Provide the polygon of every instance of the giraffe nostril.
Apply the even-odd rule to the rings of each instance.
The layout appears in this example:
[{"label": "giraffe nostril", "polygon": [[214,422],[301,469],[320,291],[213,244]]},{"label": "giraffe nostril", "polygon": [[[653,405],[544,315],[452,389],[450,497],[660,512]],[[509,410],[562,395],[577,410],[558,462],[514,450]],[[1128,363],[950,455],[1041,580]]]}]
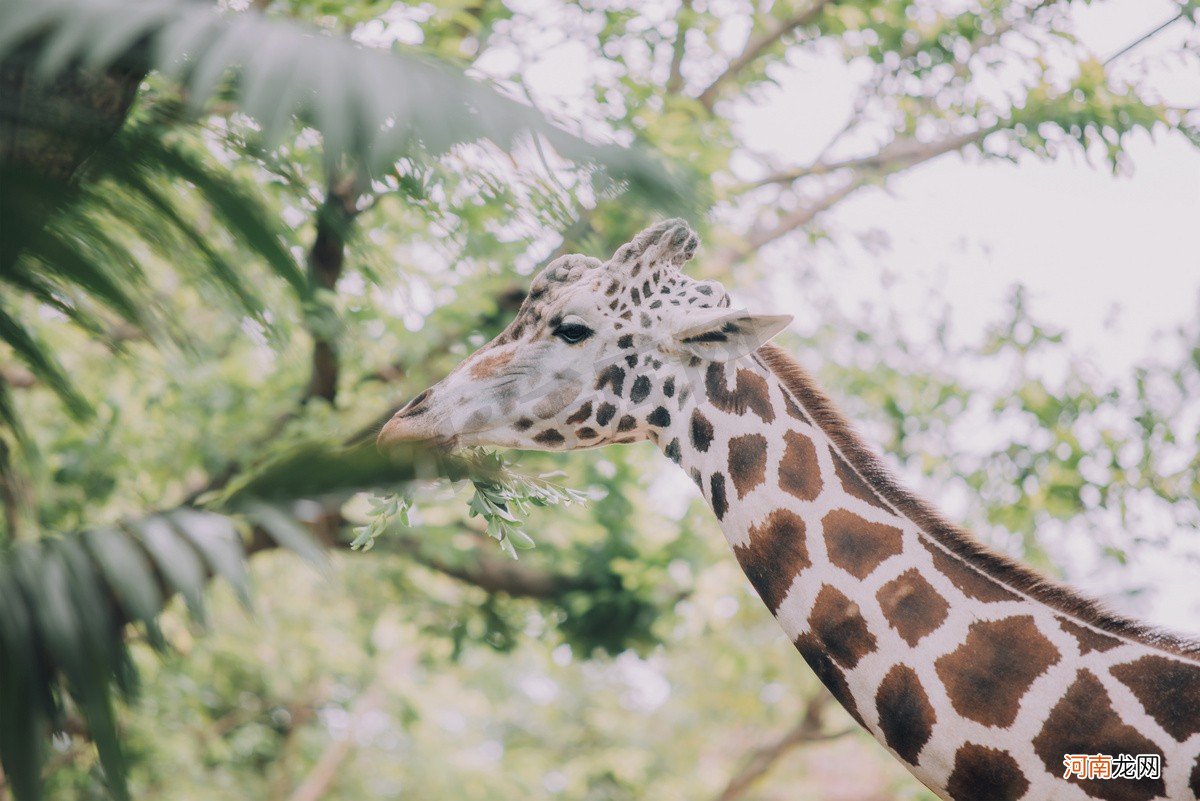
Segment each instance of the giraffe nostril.
[{"label": "giraffe nostril", "polygon": [[419,394],[399,410],[396,416],[404,417],[415,416],[428,410],[427,402],[431,392],[427,389]]}]

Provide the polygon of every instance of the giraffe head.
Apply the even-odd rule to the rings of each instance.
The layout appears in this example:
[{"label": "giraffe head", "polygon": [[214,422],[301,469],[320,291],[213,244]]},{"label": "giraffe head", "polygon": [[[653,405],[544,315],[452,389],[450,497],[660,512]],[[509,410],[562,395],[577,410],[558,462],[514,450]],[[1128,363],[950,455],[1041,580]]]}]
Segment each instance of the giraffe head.
[{"label": "giraffe head", "polygon": [[664,221],[641,232],[606,261],[580,255],[565,255],[551,262],[535,279],[514,320],[504,331],[465,360],[442,381],[417,395],[394,415],[378,436],[380,447],[407,440],[434,440],[446,445],[488,445],[543,450],[567,450],[655,438],[670,423],[670,413],[709,363],[730,361],[752,352],[786,326],[791,317],[748,314],[731,310],[729,296],[718,282],[692,280],[680,271],[699,246],[699,238],[682,219]]}]

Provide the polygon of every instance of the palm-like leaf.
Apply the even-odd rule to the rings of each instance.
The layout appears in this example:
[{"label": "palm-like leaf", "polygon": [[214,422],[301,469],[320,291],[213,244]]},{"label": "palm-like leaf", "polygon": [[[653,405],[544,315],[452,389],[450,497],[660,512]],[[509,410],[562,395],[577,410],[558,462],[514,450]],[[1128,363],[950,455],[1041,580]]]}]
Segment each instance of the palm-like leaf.
[{"label": "palm-like leaf", "polygon": [[[99,337],[109,327],[96,314],[100,310],[141,330],[156,331],[166,324],[153,316],[158,303],[151,295],[132,243],[149,243],[166,262],[195,265],[183,278],[215,284],[226,291],[246,314],[262,319],[263,305],[250,277],[231,263],[209,235],[199,231],[181,206],[190,190],[201,197],[221,225],[261,259],[271,272],[287,283],[302,303],[310,297],[308,278],[284,245],[280,224],[267,214],[251,189],[219,165],[170,136],[162,124],[140,121],[131,123],[89,161],[89,180],[69,189],[23,172],[4,175],[7,191],[0,194],[0,212],[7,228],[33,194],[49,195],[57,210],[40,228],[30,223],[20,257],[0,271],[0,285],[30,296],[60,312]],[[57,393],[75,417],[87,415],[91,409],[51,352],[16,315],[13,309],[0,303],[0,341],[7,343],[45,385]],[[0,422],[16,423],[0,404]]]},{"label": "palm-like leaf", "polygon": [[588,142],[549,123],[541,114],[448,66],[410,52],[389,52],[362,47],[347,39],[322,34],[299,25],[254,14],[227,14],[187,0],[10,0],[0,7],[0,60],[36,41],[36,68],[47,79],[76,64],[98,71],[122,62],[148,66],[176,79],[193,108],[200,108],[233,78],[227,93],[240,110],[258,122],[267,145],[278,144],[296,117],[321,132],[327,154],[348,156],[374,173],[412,152],[417,142],[426,152],[441,153],[459,143],[486,139],[507,148],[528,131],[546,138],[564,158],[598,163],[615,179],[628,182],[643,195],[665,203],[678,203],[678,186],[655,161],[635,150]]},{"label": "palm-like leaf", "polygon": [[[486,139],[508,148],[527,132],[544,138],[565,158],[602,165],[606,175],[657,205],[676,206],[682,194],[660,165],[636,151],[590,143],[553,126],[542,115],[456,70],[410,52],[385,52],[257,14],[232,14],[186,0],[8,0],[0,5],[0,63],[16,59],[47,82],[72,70],[157,70],[177,81],[191,107],[198,109],[219,92],[259,125],[265,146],[277,145],[297,120],[320,131],[330,163],[342,157],[371,174],[418,150],[436,155],[460,143]],[[137,205],[157,215],[154,225],[169,229],[193,251],[190,269],[227,289],[251,315],[262,311],[252,282],[230,265],[160,187],[171,183],[153,177],[181,178],[198,189],[223,225],[248,249],[255,252],[304,299],[310,293],[306,277],[253,197],[222,169],[164,138],[164,127],[143,122],[127,127],[88,163],[88,181],[79,186],[57,184],[41,174],[5,169],[0,207],[6,230],[0,265],[0,280],[56,307],[90,329],[102,329],[81,300],[95,301],[122,319],[143,328],[154,323],[145,314],[155,306],[139,294],[138,259],[93,218],[98,208],[116,219],[127,218]],[[74,414],[86,414],[87,406],[49,353],[9,310],[0,338],[14,348],[45,383],[59,393]],[[59,121],[55,137],[71,136],[70,123]],[[114,187],[135,196],[137,204],[124,203]],[[1,403],[0,422],[16,423]],[[44,226],[37,209],[55,210]],[[143,230],[147,213],[130,226]]]},{"label": "palm-like leaf", "polygon": [[[22,543],[0,554],[0,763],[18,801],[32,801],[40,796],[40,777],[48,734],[63,727],[68,697],[84,719],[97,748],[113,796],[127,799],[123,761],[113,714],[113,696],[130,697],[136,687],[124,634],[129,623],[142,627],[153,645],[163,645],[156,621],[167,599],[178,593],[194,619],[204,624],[204,592],[210,577],[222,577],[246,605],[251,601],[250,583],[245,564],[247,551],[273,547],[289,550],[322,570],[328,560],[324,549],[294,512],[297,500],[308,499],[334,511],[354,491],[399,485],[419,477],[469,478],[494,484],[520,479],[494,460],[431,455],[416,449],[384,457],[370,443],[337,448],[313,444],[269,461],[214,501],[214,509],[183,508],[149,515],[124,524]],[[248,542],[239,533],[247,528],[254,534]]]},{"label": "palm-like leaf", "polygon": [[[111,792],[119,799],[129,798],[113,712],[113,692],[127,698],[134,689],[132,666],[123,635],[124,624],[137,621],[145,627],[151,643],[162,644],[155,622],[165,599],[160,587],[184,597],[193,616],[202,622],[204,586],[210,576],[219,575],[230,582],[239,597],[249,600],[249,589],[241,541],[230,518],[214,513],[186,510],[167,515],[152,515],[120,528],[108,528],[19,544],[0,558],[0,762],[18,801],[39,798],[42,760],[47,736],[65,721],[64,699],[69,697],[86,722],[90,736],[96,742]],[[294,540],[280,542],[285,547],[296,547]]]}]

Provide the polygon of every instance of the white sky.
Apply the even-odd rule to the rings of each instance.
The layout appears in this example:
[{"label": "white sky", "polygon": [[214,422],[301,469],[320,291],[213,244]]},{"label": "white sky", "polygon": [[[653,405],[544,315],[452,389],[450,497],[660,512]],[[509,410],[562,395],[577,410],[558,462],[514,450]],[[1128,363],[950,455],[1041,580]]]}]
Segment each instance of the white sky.
[{"label": "white sky", "polygon": [[[1018,165],[950,154],[892,179],[886,191],[862,191],[829,214],[827,223],[844,232],[883,230],[891,246],[884,256],[840,252],[840,270],[827,265],[817,273],[838,282],[837,291],[851,308],[862,298],[878,298],[878,282],[864,279],[878,274],[881,260],[902,280],[897,295],[889,295],[889,303],[912,315],[930,287],[938,287],[950,303],[959,335],[968,336],[1001,316],[1004,300],[1013,284],[1028,286],[1035,316],[1067,331],[1074,348],[1091,353],[1099,365],[1114,376],[1126,375],[1130,364],[1147,353],[1154,333],[1196,315],[1200,293],[1200,152],[1180,136],[1137,137],[1131,144],[1133,175],[1116,177],[1105,165],[1090,165],[1074,154],[1050,163],[1026,156]],[[812,61],[786,75],[782,87],[754,106],[737,110],[741,132],[749,144],[793,164],[806,163],[845,118],[853,87],[848,69],[834,61]],[[1101,58],[1172,16],[1174,5],[1166,0],[1111,0],[1080,9],[1075,19],[1082,41]],[[1151,83],[1168,103],[1200,108],[1200,75],[1168,58],[1151,72]],[[1186,26],[1177,24],[1115,63],[1117,68],[1146,57],[1169,56],[1181,44]],[[826,117],[811,119],[813,108],[830,110]],[[1116,325],[1105,327],[1117,309]]]}]

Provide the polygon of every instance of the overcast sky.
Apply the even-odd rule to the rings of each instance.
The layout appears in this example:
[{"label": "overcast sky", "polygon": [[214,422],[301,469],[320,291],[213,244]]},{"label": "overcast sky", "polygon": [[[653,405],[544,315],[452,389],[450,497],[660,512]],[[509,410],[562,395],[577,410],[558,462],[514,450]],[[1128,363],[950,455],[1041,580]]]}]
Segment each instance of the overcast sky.
[{"label": "overcast sky", "polygon": [[[1130,144],[1133,173],[1115,177],[1105,165],[1091,165],[1073,153],[1050,163],[1026,156],[1018,165],[950,154],[891,180],[886,191],[864,191],[838,207],[827,223],[844,232],[885,231],[891,249],[882,257],[842,247],[839,268],[819,270],[853,306],[859,297],[876,297],[880,260],[900,278],[901,285],[888,300],[907,314],[919,314],[928,287],[938,287],[949,300],[960,336],[970,336],[1002,314],[1004,300],[1015,282],[1028,286],[1036,316],[1067,331],[1074,348],[1090,353],[1109,374],[1123,377],[1131,364],[1149,351],[1154,333],[1195,316],[1200,295],[1200,152],[1181,136],[1137,136]],[[833,59],[805,60],[756,106],[736,109],[746,142],[792,163],[806,163],[843,120],[852,96],[850,71]],[[1075,25],[1086,47],[1103,59],[1178,11],[1170,0],[1110,0],[1078,9]],[[1200,80],[1194,67],[1170,58],[1183,42],[1188,27],[1180,23],[1115,62],[1114,69],[1137,67],[1143,58],[1152,61],[1151,84],[1170,104],[1200,109]],[[829,109],[827,116],[812,118],[812,108]]]}]

